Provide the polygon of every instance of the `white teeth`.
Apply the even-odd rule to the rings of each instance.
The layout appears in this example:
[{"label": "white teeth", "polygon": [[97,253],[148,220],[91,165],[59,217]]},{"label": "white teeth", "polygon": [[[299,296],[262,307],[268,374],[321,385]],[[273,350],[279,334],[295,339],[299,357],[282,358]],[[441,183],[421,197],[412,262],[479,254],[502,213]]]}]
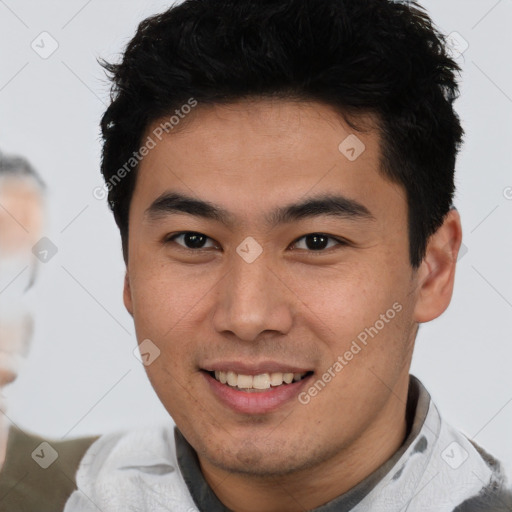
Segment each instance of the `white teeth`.
[{"label": "white teeth", "polygon": [[223,384],[227,384],[232,387],[237,387],[240,389],[249,389],[264,390],[290,383],[300,381],[307,373],[282,373],[276,372],[271,374],[267,373],[260,374],[255,376],[239,374],[231,371],[217,371],[214,372],[216,380],[220,381]]},{"label": "white teeth", "polygon": [[283,374],[281,373],[272,373],[270,376],[271,385],[274,386],[278,386],[283,384]]},{"label": "white teeth", "polygon": [[259,375],[253,377],[253,383],[252,387],[256,389],[269,389],[271,385],[270,380],[270,375],[266,373],[267,374],[263,374]]},{"label": "white teeth", "polygon": [[227,384],[234,387],[237,386],[238,376],[238,375],[233,372],[229,371],[227,373]]},{"label": "white teeth", "polygon": [[293,373],[287,373],[283,374],[283,379],[285,383],[289,384],[293,381],[294,375]]},{"label": "white teeth", "polygon": [[240,375],[239,373],[237,381],[237,386],[240,388],[244,389],[248,389],[253,387],[253,377],[248,375]]}]

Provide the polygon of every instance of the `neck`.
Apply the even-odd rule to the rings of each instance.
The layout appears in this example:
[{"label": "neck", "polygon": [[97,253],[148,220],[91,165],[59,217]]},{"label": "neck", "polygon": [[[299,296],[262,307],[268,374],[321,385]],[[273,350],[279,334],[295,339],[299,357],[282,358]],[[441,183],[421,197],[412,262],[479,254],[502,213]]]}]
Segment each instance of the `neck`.
[{"label": "neck", "polygon": [[228,472],[211,464],[200,457],[201,468],[206,480],[222,503],[234,512],[295,512],[314,509],[344,494],[366,478],[383,464],[398,450],[405,440],[407,430],[406,409],[408,382],[408,374],[394,390],[385,408],[371,426],[350,446],[320,464],[286,476],[262,477]]}]

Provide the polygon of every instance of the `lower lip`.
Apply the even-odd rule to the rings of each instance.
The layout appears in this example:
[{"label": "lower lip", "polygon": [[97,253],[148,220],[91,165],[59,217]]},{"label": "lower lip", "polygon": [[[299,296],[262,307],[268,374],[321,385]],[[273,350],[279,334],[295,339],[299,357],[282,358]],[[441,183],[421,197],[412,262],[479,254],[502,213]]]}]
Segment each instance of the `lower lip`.
[{"label": "lower lip", "polygon": [[303,387],[304,388],[312,375],[310,375],[300,381],[282,385],[265,391],[249,392],[240,391],[225,384],[221,383],[207,373],[203,371],[206,381],[216,396],[221,402],[237,412],[247,414],[264,414],[275,410],[294,399],[298,401],[297,397]]}]

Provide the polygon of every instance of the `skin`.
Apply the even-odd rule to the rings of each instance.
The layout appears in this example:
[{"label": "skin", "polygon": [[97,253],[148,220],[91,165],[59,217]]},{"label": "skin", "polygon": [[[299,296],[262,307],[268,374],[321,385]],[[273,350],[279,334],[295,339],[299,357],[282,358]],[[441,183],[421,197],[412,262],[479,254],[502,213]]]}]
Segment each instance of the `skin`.
[{"label": "skin", "polygon": [[[31,253],[32,247],[39,239],[43,228],[44,203],[40,190],[31,178],[21,178],[17,177],[3,177],[0,181],[0,258],[5,257],[24,256]],[[6,404],[2,395],[4,387],[16,380],[17,376],[17,365],[13,364],[25,354],[30,333],[29,321],[29,317],[11,319],[0,315],[0,393],[1,397],[0,402],[0,469],[4,463],[8,434],[8,423],[5,416]],[[21,298],[13,298],[10,300],[18,300]]]},{"label": "skin", "polygon": [[[0,180],[0,257],[24,256],[31,253],[32,247],[40,238],[42,231],[44,206],[41,192],[30,178],[7,177]],[[17,376],[8,365],[3,364],[11,354],[19,355],[25,349],[26,327],[0,317],[2,328],[0,332],[0,389],[15,380]]]},{"label": "skin", "polygon": [[[332,108],[323,104],[262,99],[208,107],[198,106],[177,129],[164,136],[141,162],[129,214],[129,246],[123,302],[133,318],[139,343],[149,338],[162,352],[146,369],[155,391],[185,437],[197,451],[204,476],[223,504],[238,512],[289,512],[315,508],[346,492],[386,461],[401,446],[406,434],[405,408],[412,351],[418,324],[436,318],[448,307],[452,292],[456,259],[461,240],[460,218],[455,210],[449,213],[443,225],[430,240],[425,260],[416,271],[409,264],[406,191],[379,174],[379,132],[372,127],[372,117],[359,118],[369,130],[356,134],[367,149],[353,162],[340,153],[337,146],[353,131]],[[200,370],[222,360],[253,362],[271,360],[313,370],[315,381],[345,353],[359,333],[376,322],[396,302],[403,308],[306,406],[294,398],[269,414],[243,414],[226,407],[212,392]],[[325,215],[267,228],[264,218],[274,208],[333,191],[359,202],[371,212],[373,219],[342,219]],[[232,226],[182,213],[151,219],[144,212],[165,190],[178,192],[217,204],[232,213],[236,220]],[[334,239],[321,252],[307,248],[305,236],[316,232],[349,241],[339,246]],[[235,250],[250,235],[263,249],[261,256],[248,264]],[[168,236],[189,231],[209,236],[203,249],[186,249],[184,237],[169,241]],[[147,129],[146,138],[161,121],[157,121]]]},{"label": "skin", "polygon": [[30,178],[7,177],[0,180],[0,249],[3,254],[11,254],[20,251],[30,250],[37,241],[42,230],[43,218],[42,214],[43,202],[40,191]]}]

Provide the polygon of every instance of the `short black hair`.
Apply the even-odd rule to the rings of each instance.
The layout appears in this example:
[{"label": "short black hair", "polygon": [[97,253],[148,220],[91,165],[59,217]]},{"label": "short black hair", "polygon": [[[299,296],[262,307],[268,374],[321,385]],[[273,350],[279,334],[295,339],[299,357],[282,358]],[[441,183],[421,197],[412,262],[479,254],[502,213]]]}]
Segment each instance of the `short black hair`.
[{"label": "short black hair", "polygon": [[[446,37],[437,29],[424,9],[418,3],[383,0],[186,0],[157,15],[142,21],[118,64],[101,61],[112,81],[111,102],[101,121],[103,144],[101,170],[109,191],[108,200],[121,234],[124,260],[128,260],[128,212],[136,180],[137,165],[132,156],[140,148],[145,131],[151,123],[174,112],[192,99],[200,105],[229,103],[238,100],[271,97],[303,101],[317,101],[333,107],[354,130],[358,114],[371,114],[377,121],[381,143],[381,172],[390,180],[401,185],[406,191],[408,207],[408,227],[411,265],[416,269],[423,259],[429,237],[440,227],[453,202],[455,162],[464,134],[453,104],[459,93],[456,75],[461,69],[451,56]],[[126,173],[126,164],[132,158],[133,171]],[[119,170],[125,169],[119,180]]]}]

